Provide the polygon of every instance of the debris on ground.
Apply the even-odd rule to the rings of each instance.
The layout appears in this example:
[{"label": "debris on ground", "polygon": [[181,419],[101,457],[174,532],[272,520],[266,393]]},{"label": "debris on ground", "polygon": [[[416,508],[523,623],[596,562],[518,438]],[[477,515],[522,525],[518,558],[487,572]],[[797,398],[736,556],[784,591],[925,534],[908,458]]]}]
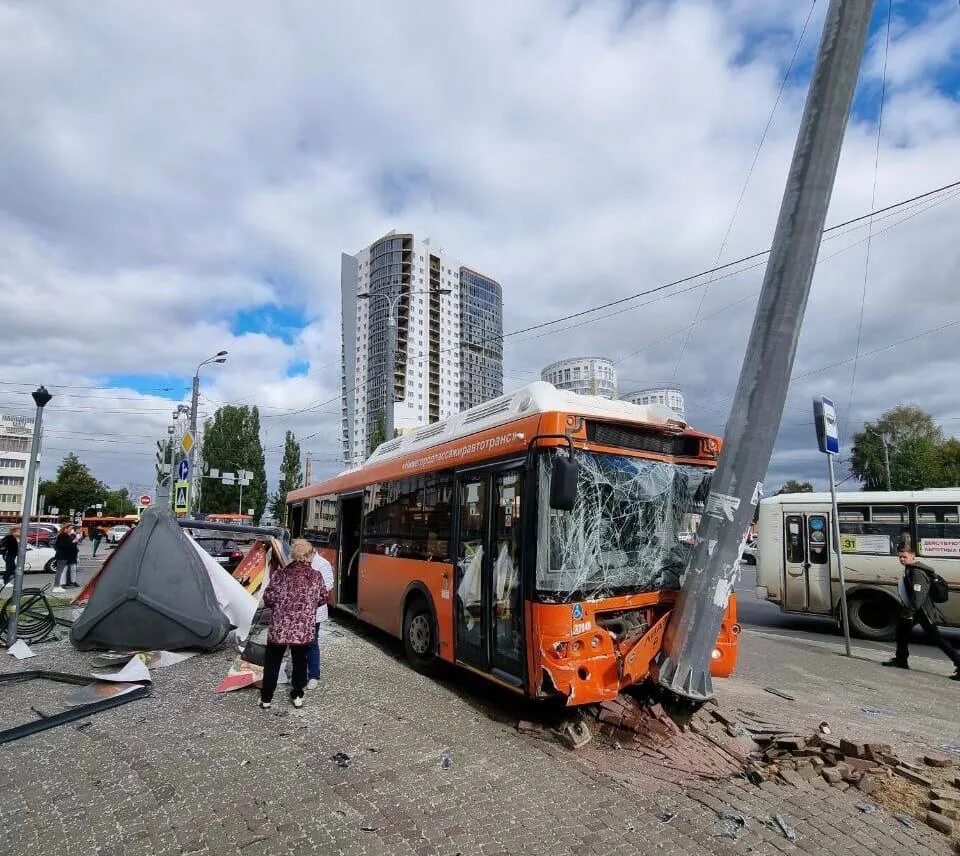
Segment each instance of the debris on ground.
[{"label": "debris on ground", "polygon": [[764,687],[764,691],[768,693],[772,694],[785,700],[792,701],[796,701],[795,697],[785,692],[780,690],[773,687]]},{"label": "debris on ground", "polygon": [[559,731],[559,736],[561,740],[567,748],[575,750],[581,748],[589,743],[592,739],[592,735],[586,723],[580,719],[570,719],[563,723]]},{"label": "debris on ground", "polygon": [[797,836],[795,832],[786,822],[781,814],[777,814],[772,818],[784,836],[786,838],[791,841],[796,841]]},{"label": "debris on ground", "polygon": [[440,765],[442,770],[450,770],[453,766],[453,762],[451,757],[448,753],[443,753],[441,757],[441,761]]},{"label": "debris on ground", "polygon": [[346,768],[350,766],[351,760],[349,756],[342,752],[337,752],[329,758],[339,767]]}]

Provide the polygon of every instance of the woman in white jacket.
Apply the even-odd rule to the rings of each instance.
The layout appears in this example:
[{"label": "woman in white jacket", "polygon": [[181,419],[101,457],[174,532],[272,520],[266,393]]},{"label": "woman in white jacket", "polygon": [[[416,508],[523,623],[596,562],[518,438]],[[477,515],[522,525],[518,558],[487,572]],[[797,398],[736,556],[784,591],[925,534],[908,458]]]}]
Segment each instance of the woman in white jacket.
[{"label": "woman in white jacket", "polygon": [[[306,687],[310,691],[318,686],[320,674],[319,629],[321,623],[327,621],[329,617],[327,604],[325,603],[317,608],[315,620],[315,632],[313,642],[308,650],[308,681]],[[328,591],[333,591],[333,570],[331,564],[318,553],[315,552],[310,566],[316,571],[321,574]]]}]

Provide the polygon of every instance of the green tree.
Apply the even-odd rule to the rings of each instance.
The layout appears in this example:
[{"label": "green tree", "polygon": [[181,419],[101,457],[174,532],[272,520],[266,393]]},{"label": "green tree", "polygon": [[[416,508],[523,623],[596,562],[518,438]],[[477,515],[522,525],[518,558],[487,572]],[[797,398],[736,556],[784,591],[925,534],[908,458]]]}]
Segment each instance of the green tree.
[{"label": "green tree", "polygon": [[108,490],[103,501],[104,507],[103,512],[105,516],[121,516],[136,513],[136,507],[130,498],[129,491],[125,486],[117,490]]},{"label": "green tree", "polygon": [[939,448],[940,476],[937,487],[955,487],[960,486],[960,441],[956,438],[949,438],[941,444]]},{"label": "green tree", "polygon": [[303,485],[303,475],[301,465],[301,450],[293,432],[288,430],[285,435],[284,452],[280,468],[280,477],[278,489],[271,497],[269,505],[271,516],[285,526],[286,519],[286,500],[287,494]]},{"label": "green tree", "polygon": [[385,412],[382,408],[378,414],[376,424],[374,430],[369,438],[367,454],[369,455],[373,453],[379,445],[386,441]]},{"label": "green tree", "polygon": [[943,479],[940,449],[943,444],[942,433],[930,414],[914,406],[900,405],[886,412],[874,422],[867,422],[863,431],[854,435],[851,463],[851,471],[863,484],[865,489],[881,490],[886,488],[886,471],[884,443],[890,464],[890,483],[893,490],[922,489],[939,485]]},{"label": "green tree", "polygon": [[83,512],[92,505],[103,500],[107,491],[106,486],[92,475],[87,465],[81,462],[75,453],[70,453],[64,459],[57,471],[55,479],[42,482],[40,486],[40,493],[44,495],[46,507],[57,507],[62,515],[72,511]]},{"label": "green tree", "polygon": [[784,483],[777,494],[807,493],[811,493],[814,489],[812,484],[807,481],[800,481],[791,479]]},{"label": "green tree", "polygon": [[[213,418],[205,423],[203,442],[203,460],[210,468],[225,472],[249,471],[253,474],[249,484],[242,487],[242,510],[250,508],[254,509],[254,520],[259,521],[265,509],[267,501],[267,491],[264,452],[260,438],[260,423],[258,407],[228,405],[217,409]],[[219,480],[208,478],[203,480],[200,508],[204,513],[223,512],[237,513],[240,508],[240,485],[223,485]]]}]

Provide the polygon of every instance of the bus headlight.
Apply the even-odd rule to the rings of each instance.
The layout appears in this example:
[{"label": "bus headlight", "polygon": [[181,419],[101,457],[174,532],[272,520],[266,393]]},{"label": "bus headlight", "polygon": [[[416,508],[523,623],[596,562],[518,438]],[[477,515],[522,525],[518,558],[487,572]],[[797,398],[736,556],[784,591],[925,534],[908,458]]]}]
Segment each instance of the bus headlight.
[{"label": "bus headlight", "polygon": [[722,655],[721,651],[715,647],[712,652],[711,656],[713,660],[717,660],[721,659]]}]

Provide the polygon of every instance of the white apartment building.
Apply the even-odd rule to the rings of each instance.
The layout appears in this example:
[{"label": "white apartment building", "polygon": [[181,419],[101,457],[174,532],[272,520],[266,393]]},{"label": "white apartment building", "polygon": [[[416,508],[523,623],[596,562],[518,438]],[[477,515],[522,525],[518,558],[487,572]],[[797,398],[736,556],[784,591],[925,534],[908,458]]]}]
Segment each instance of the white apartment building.
[{"label": "white apartment building", "polygon": [[612,362],[608,359],[596,357],[573,357],[556,361],[543,368],[541,372],[541,379],[550,383],[558,389],[570,391],[583,395],[591,395],[614,399],[617,395],[618,388],[616,371]]},{"label": "white apartment building", "polygon": [[659,404],[667,407],[673,411],[681,420],[686,421],[685,412],[685,400],[682,391],[676,388],[662,387],[664,388],[653,388],[630,393],[623,396],[624,400],[640,405]]},{"label": "white apartment building", "polygon": [[428,239],[393,231],[356,253],[341,255],[342,356],[342,452],[345,465],[358,466],[366,459],[380,419],[385,417],[388,395],[387,339],[390,308],[396,306],[395,368],[391,384],[395,430],[402,431],[441,420],[503,393],[502,362],[502,289],[496,281],[464,265]]},{"label": "white apartment building", "polygon": [[9,414],[0,414],[0,515],[22,514],[25,489],[35,417]]}]

